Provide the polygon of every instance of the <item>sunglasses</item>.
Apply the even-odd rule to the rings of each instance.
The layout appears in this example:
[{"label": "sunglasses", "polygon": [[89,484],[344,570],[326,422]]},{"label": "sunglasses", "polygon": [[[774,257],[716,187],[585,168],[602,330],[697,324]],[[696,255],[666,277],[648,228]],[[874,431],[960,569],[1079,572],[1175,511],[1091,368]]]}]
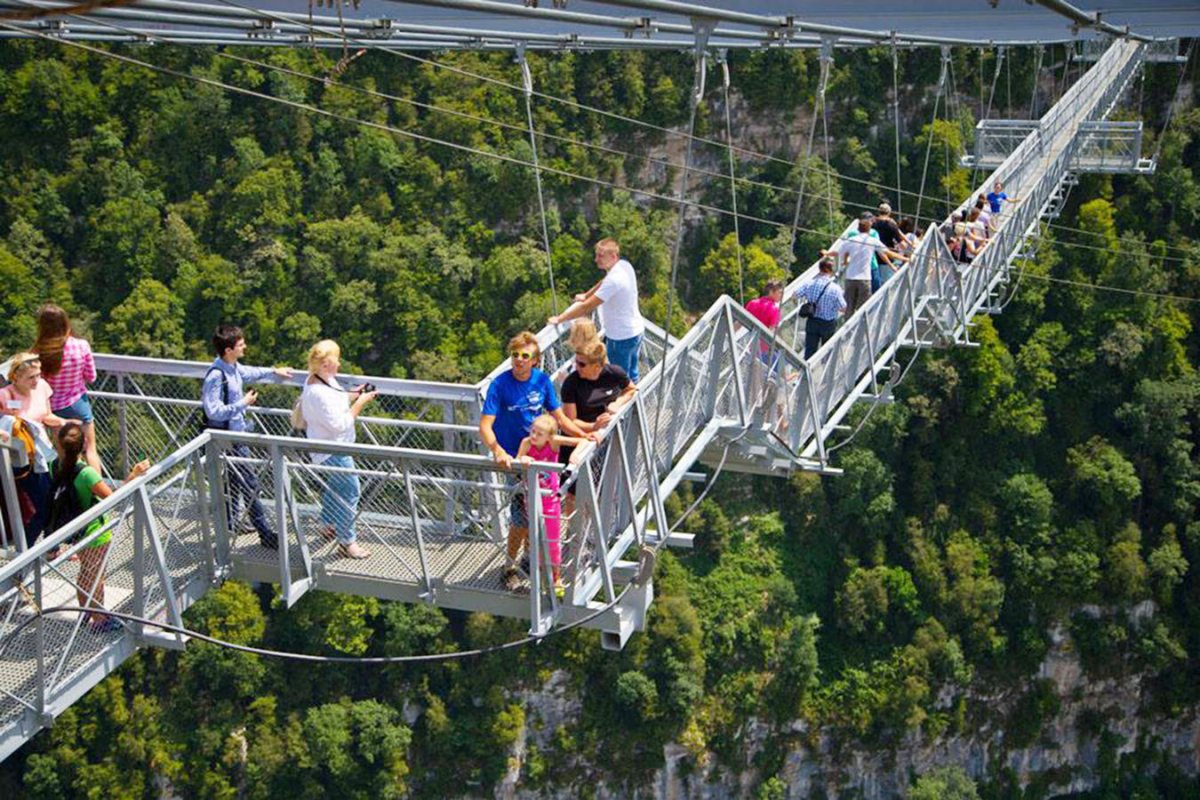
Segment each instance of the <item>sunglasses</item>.
[{"label": "sunglasses", "polygon": [[510,351],[510,357],[526,360],[533,360],[536,356],[535,352],[525,351],[514,350]]},{"label": "sunglasses", "polygon": [[576,358],[575,363],[576,367],[581,368],[587,367],[591,365],[591,362],[583,359]]}]

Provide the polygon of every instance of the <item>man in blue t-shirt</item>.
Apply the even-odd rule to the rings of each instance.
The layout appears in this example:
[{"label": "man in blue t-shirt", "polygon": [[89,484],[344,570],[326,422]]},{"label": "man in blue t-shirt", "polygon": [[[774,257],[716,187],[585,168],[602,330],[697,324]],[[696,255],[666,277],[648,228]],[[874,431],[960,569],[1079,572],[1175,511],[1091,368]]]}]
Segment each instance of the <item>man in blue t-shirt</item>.
[{"label": "man in blue t-shirt", "polygon": [[[561,432],[571,436],[594,439],[596,435],[585,432],[563,412],[558,395],[549,376],[535,366],[540,360],[540,348],[534,334],[525,330],[513,337],[508,344],[512,367],[494,379],[489,386],[481,412],[479,427],[481,440],[498,464],[506,468],[511,467],[523,439],[529,434],[533,419],[544,413],[552,414],[557,421]],[[508,565],[503,574],[503,584],[512,591],[520,584],[520,577],[516,567],[517,554],[527,542],[528,528],[525,494],[515,491],[510,504],[510,525],[507,545]]]},{"label": "man in blue t-shirt", "polygon": [[987,199],[992,215],[1000,214],[1003,201],[1013,203],[1017,202],[1016,198],[1010,198],[1003,190],[1003,183],[997,180],[994,184],[993,191],[987,194]]}]

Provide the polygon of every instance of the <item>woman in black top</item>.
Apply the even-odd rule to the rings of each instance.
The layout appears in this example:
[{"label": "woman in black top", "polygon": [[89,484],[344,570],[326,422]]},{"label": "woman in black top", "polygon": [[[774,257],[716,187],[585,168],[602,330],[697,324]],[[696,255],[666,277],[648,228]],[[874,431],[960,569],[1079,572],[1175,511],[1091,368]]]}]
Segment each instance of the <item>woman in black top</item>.
[{"label": "woman in black top", "polygon": [[[608,425],[616,411],[631,400],[636,392],[636,388],[622,368],[608,363],[605,345],[597,339],[576,349],[575,356],[575,369],[564,381],[560,390],[565,415],[577,422],[585,433],[598,432]],[[564,503],[565,517],[573,513],[576,483],[572,483]],[[560,462],[566,464],[574,448],[562,447],[560,451]],[[593,457],[593,464],[599,464],[601,455],[598,451]]]}]

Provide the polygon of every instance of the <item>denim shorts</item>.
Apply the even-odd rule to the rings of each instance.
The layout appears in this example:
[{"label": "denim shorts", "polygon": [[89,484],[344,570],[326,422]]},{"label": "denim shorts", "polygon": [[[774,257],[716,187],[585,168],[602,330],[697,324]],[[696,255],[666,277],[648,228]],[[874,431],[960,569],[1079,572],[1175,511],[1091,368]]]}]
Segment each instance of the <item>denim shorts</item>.
[{"label": "denim shorts", "polygon": [[94,422],[93,411],[88,395],[85,393],[72,404],[53,412],[58,416],[65,419],[69,419],[78,420],[86,424]]}]

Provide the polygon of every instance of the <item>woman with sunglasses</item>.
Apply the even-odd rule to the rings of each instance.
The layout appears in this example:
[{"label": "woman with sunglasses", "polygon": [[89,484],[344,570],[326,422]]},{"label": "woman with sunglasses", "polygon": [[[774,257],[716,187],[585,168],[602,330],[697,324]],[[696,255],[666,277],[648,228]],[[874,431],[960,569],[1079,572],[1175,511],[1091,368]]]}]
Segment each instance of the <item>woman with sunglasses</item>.
[{"label": "woman with sunglasses", "polygon": [[[622,368],[608,362],[606,346],[597,339],[575,350],[574,371],[567,376],[562,385],[563,411],[581,430],[598,437],[618,410],[632,400],[638,388]],[[577,480],[568,487],[568,495],[564,501],[564,519],[569,519],[574,511]],[[568,464],[574,447],[564,446],[559,451],[559,463]],[[602,462],[598,452],[592,458],[593,469]]]}]

